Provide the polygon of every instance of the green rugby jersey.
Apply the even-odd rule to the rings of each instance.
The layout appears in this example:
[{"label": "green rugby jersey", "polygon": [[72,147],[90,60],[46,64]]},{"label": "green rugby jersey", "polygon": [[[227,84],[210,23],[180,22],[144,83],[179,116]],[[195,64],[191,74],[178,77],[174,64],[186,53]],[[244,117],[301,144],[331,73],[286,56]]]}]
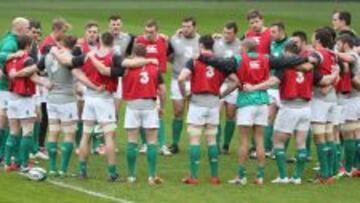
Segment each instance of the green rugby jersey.
[{"label": "green rugby jersey", "polygon": [[[7,32],[3,37],[0,42],[0,66],[4,72],[5,68],[6,60],[8,56],[10,53],[14,53],[18,50],[17,41],[17,37],[14,33],[10,32]],[[4,77],[0,78],[0,90],[8,90],[8,79],[7,77]]]}]

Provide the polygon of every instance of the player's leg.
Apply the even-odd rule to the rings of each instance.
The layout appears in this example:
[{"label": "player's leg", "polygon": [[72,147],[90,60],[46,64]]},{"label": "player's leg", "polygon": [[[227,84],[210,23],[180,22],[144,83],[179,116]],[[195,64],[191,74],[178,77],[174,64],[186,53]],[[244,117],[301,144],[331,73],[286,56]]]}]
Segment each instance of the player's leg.
[{"label": "player's leg", "polygon": [[220,180],[218,176],[218,157],[219,153],[217,143],[216,145],[217,139],[216,140],[217,130],[217,126],[213,124],[210,124],[206,125],[204,130],[204,134],[207,138],[208,150],[208,154],[209,164],[210,168],[211,180],[210,180],[212,184],[220,184]]},{"label": "player's leg", "polygon": [[259,125],[255,125],[254,128],[254,136],[256,145],[257,163],[257,170],[256,183],[261,185],[262,184],[263,184],[264,177],[265,163],[265,158],[264,139],[264,126]]},{"label": "player's leg", "polygon": [[[80,144],[81,139],[83,132],[84,123],[83,123],[82,119],[79,119],[77,123],[77,128],[75,137],[75,141],[77,150],[78,151]],[[84,106],[84,100],[80,99],[77,100],[78,113],[78,117],[81,118],[82,113]]]},{"label": "player's leg", "polygon": [[300,184],[302,183],[303,173],[305,166],[307,155],[306,143],[308,131],[306,130],[297,130],[295,135],[296,147],[297,147],[296,160],[294,172],[291,182],[295,184]]},{"label": "player's leg", "polygon": [[355,155],[356,149],[356,144],[355,140],[356,136],[355,131],[356,133],[356,122],[349,121],[345,121],[345,124],[343,128],[343,132],[342,137],[343,135],[344,151],[344,155],[345,161],[344,165],[345,169],[345,174],[350,176],[352,172],[352,168],[354,164]]},{"label": "player's leg", "polygon": [[127,148],[127,154],[128,174],[128,182],[131,183],[135,182],[136,180],[136,169],[137,151],[137,147],[138,143],[137,138],[139,133],[139,129],[137,128],[126,128],[127,132],[128,139]]},{"label": "player's leg", "polygon": [[235,104],[230,103],[225,100],[225,108],[226,120],[224,130],[224,142],[222,148],[222,149],[225,154],[229,153],[229,149],[232,138],[235,130],[236,122],[236,110],[237,108]]},{"label": "player's leg", "polygon": [[33,146],[34,139],[32,135],[33,135],[33,129],[35,118],[36,117],[34,117],[30,118],[20,119],[20,120],[22,131],[23,136],[21,140],[20,148],[20,152],[21,164],[22,170],[27,171],[28,169],[28,163],[30,154],[32,150]]},{"label": "player's leg", "polygon": [[62,176],[66,176],[71,157],[73,150],[75,137],[76,129],[76,124],[78,119],[77,114],[77,104],[75,103],[70,103],[68,104],[62,105],[62,109],[63,109],[62,113],[61,124],[62,131],[64,135],[64,140],[61,148],[62,150],[62,155],[61,168],[59,174]]},{"label": "player's leg", "polygon": [[20,136],[21,138],[21,127],[20,122],[18,119],[14,118],[9,114],[9,121],[10,133],[8,137],[6,142],[5,155],[5,169],[8,173],[9,172],[13,170],[18,170],[20,166],[20,160],[15,160],[15,165],[12,165],[12,159],[11,161],[12,156],[16,154],[17,152],[16,151],[17,139],[18,141]]},{"label": "player's leg", "polygon": [[2,108],[0,108],[0,162],[2,162],[3,161],[5,157],[5,153],[6,143],[9,133],[8,123],[6,114],[6,110]]},{"label": "player's leg", "polygon": [[[35,107],[35,112],[36,116],[33,129],[33,135],[32,135],[34,139],[33,141],[33,145],[31,154],[36,156],[39,151],[39,139],[41,122],[42,118],[41,109],[41,103],[39,100],[38,96],[34,96],[33,99],[34,99]],[[42,158],[40,155],[39,158]]]},{"label": "player's leg", "polygon": [[148,183],[151,185],[160,184],[163,182],[157,175],[156,169],[157,161],[157,153],[158,133],[158,129],[156,128],[146,128],[146,137],[148,149],[147,150],[148,173]]},{"label": "player's leg", "polygon": [[115,131],[117,127],[115,123],[116,122],[109,122],[105,123],[101,123],[104,133],[105,145],[107,160],[109,181],[115,181],[118,179],[119,175],[117,170],[116,153],[115,148],[116,150],[116,133]]},{"label": "player's leg", "polygon": [[187,129],[189,137],[189,142],[190,146],[189,147],[190,167],[190,176],[182,180],[186,184],[197,184],[198,182],[198,175],[200,159],[200,138],[202,131],[202,126],[198,125],[190,124],[188,124],[188,129]]},{"label": "player's leg", "polygon": [[56,117],[54,117],[52,118],[53,113],[51,111],[50,115],[49,124],[49,133],[46,146],[48,151],[49,159],[48,165],[49,175],[56,175],[57,173],[57,165],[56,167],[57,159],[57,155],[58,143],[59,139],[58,137],[61,131],[60,120],[56,119]]},{"label": "player's leg", "polygon": [[355,128],[356,128],[355,132],[356,146],[355,160],[355,164],[356,172],[354,174],[355,176],[360,177],[360,121],[356,121]]}]

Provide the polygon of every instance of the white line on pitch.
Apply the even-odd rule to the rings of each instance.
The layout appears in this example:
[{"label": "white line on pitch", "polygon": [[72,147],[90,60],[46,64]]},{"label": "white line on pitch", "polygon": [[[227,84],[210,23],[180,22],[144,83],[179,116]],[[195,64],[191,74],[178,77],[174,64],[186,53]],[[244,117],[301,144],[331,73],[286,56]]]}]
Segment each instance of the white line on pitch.
[{"label": "white line on pitch", "polygon": [[123,203],[131,203],[133,202],[124,199],[118,198],[109,195],[103,194],[105,193],[96,192],[89,190],[76,186],[68,184],[61,182],[50,180],[48,180],[49,183],[57,186],[83,193],[96,197],[97,197],[109,200],[116,202]]}]

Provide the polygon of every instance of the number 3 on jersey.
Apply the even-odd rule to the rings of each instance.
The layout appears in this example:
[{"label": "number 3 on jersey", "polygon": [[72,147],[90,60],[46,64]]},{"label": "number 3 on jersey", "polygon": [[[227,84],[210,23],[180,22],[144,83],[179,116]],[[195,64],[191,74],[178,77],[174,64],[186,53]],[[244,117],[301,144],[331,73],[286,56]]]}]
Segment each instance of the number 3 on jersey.
[{"label": "number 3 on jersey", "polygon": [[140,83],[143,84],[147,84],[149,81],[149,76],[148,72],[143,71],[143,72],[140,73]]},{"label": "number 3 on jersey", "polygon": [[206,69],[206,77],[208,78],[212,78],[213,77],[215,73],[214,72],[214,68],[211,66],[207,66]]}]

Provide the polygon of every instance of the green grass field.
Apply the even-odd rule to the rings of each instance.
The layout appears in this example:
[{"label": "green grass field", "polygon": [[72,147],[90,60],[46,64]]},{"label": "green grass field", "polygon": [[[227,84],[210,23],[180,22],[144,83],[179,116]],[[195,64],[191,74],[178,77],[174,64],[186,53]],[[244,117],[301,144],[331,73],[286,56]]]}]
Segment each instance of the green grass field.
[{"label": "green grass field", "polygon": [[[42,1],[0,1],[0,32],[2,33],[9,29],[11,19],[16,16],[23,16],[40,20],[45,34],[49,32],[52,19],[60,16],[66,18],[73,26],[71,33],[80,36],[83,32],[83,26],[88,20],[92,19],[99,22],[102,30],[107,30],[107,18],[110,14],[119,13],[124,19],[124,30],[136,34],[141,34],[143,27],[143,22],[149,18],[159,19],[161,32],[171,35],[178,27],[182,18],[191,15],[197,18],[200,33],[222,32],[223,23],[229,20],[235,20],[239,23],[241,35],[247,28],[245,16],[247,10],[253,8],[261,9],[264,13],[267,24],[274,20],[281,20],[285,22],[289,33],[297,29],[306,30],[309,34],[317,27],[331,24],[331,13],[336,8],[350,10],[353,15],[353,25],[355,30],[360,30],[360,24],[359,3],[345,3],[336,4],[332,1],[318,3],[312,2],[257,2],[253,3],[240,1],[223,2],[217,1],[204,2],[194,1],[174,1],[170,2],[162,1],[131,2],[109,1],[72,1],[68,0]],[[200,173],[201,184],[197,186],[188,186],[181,183],[181,178],[187,174],[188,165],[187,144],[187,137],[184,132],[182,137],[180,154],[172,157],[158,157],[158,170],[165,183],[159,186],[151,187],[147,184],[147,172],[146,157],[139,154],[138,165],[138,181],[134,186],[123,183],[110,184],[106,182],[106,170],[104,157],[92,156],[90,160],[89,171],[90,179],[86,181],[81,181],[75,178],[54,179],[77,187],[115,197],[119,199],[134,202],[283,202],[321,202],[334,203],[339,202],[360,202],[360,179],[344,179],[331,186],[324,186],[307,183],[300,186],[288,185],[284,186],[272,185],[269,181],[277,176],[275,162],[268,159],[265,174],[265,185],[260,187],[249,184],[243,188],[225,184],[218,186],[212,186],[207,182],[209,173],[205,143],[202,147],[202,155]],[[16,174],[7,175],[1,170],[0,175],[0,203],[37,203],[44,202],[51,203],[64,202],[68,203],[79,202],[111,202],[111,200],[91,196],[85,193],[59,187],[47,182],[31,182]],[[220,157],[219,169],[221,178],[224,182],[234,177],[237,169],[237,158],[238,134],[233,139],[230,155]],[[127,172],[125,152],[126,135],[122,126],[122,119],[119,123],[119,143],[118,164],[121,176],[126,177]],[[167,112],[165,117],[166,125],[167,142],[171,143],[171,129],[172,107],[169,99],[166,108]],[[251,181],[255,174],[255,161],[249,161],[247,165],[248,169],[248,177]],[[311,169],[316,161],[307,164],[305,180],[314,175]],[[71,166],[71,172],[77,173],[77,158],[74,154]],[[170,79],[169,72],[166,76],[167,86]],[[120,112],[124,115],[124,107]],[[292,171],[291,165],[288,171]]]}]

